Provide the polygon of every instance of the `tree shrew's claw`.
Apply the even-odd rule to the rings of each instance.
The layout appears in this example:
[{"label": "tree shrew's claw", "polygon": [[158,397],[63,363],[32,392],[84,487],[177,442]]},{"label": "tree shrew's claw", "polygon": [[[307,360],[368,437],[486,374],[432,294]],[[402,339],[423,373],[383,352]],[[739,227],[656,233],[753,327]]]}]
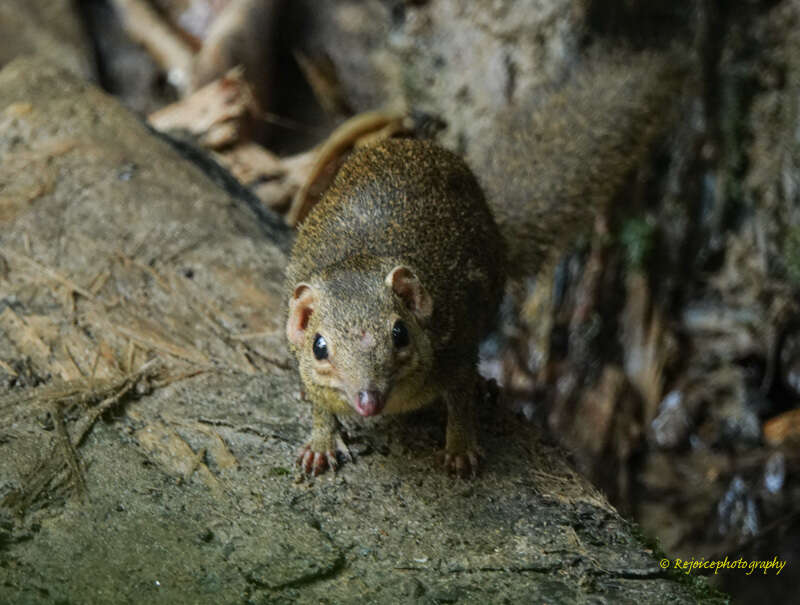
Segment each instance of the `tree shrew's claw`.
[{"label": "tree shrew's claw", "polygon": [[464,479],[471,479],[476,477],[478,472],[480,454],[476,451],[468,451],[456,454],[445,452],[443,464],[448,473]]},{"label": "tree shrew's claw", "polygon": [[329,468],[335,472],[338,468],[338,462],[336,456],[336,452],[333,450],[322,452],[313,451],[310,445],[306,445],[301,451],[296,461],[306,475],[310,475],[317,476],[323,473]]}]

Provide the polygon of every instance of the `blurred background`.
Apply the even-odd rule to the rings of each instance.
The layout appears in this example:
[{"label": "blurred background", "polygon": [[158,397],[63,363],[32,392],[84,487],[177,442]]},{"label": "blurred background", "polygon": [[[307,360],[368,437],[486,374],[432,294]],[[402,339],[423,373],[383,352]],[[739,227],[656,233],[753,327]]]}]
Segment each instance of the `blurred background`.
[{"label": "blurred background", "polygon": [[566,251],[556,268],[509,289],[500,328],[484,346],[481,370],[501,384],[504,404],[544,427],[552,439],[564,445],[584,472],[671,557],[788,561],[781,575],[730,572],[711,579],[738,602],[793,602],[800,577],[800,300],[800,4],[795,0],[746,0],[718,3],[711,0],[499,0],[477,3],[442,0],[283,1],[277,0],[2,0],[0,7],[0,66],[20,54],[38,52],[95,82],[154,127],[186,145],[203,150],[228,169],[268,207],[290,217],[299,197],[318,197],[337,162],[312,179],[315,148],[344,123],[370,132],[411,130],[419,136],[430,136],[467,157],[480,178],[482,168],[476,142],[490,140],[500,116],[555,87],[590,53],[613,53],[618,48],[673,53],[691,66],[687,84],[668,109],[679,116],[594,229]]}]

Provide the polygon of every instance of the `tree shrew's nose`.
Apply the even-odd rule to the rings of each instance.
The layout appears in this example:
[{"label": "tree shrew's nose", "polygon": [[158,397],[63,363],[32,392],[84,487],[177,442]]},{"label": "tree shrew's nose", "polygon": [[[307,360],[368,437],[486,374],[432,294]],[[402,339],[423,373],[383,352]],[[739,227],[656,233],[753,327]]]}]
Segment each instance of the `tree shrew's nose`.
[{"label": "tree shrew's nose", "polygon": [[383,394],[377,390],[360,390],[356,397],[356,411],[364,417],[376,415],[381,412],[385,404],[385,399]]}]

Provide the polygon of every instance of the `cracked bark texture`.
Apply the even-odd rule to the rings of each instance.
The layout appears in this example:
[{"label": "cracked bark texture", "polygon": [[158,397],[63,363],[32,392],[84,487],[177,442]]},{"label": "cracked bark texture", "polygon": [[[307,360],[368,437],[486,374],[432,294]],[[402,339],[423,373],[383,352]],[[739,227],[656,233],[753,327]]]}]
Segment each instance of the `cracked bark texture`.
[{"label": "cracked bark texture", "polygon": [[[0,71],[0,463],[0,601],[7,603],[395,603],[607,602],[692,603],[707,599],[704,585],[680,581],[661,570],[654,555],[606,500],[566,464],[563,453],[538,439],[533,428],[494,408],[484,411],[480,436],[488,458],[481,477],[470,483],[454,480],[435,468],[435,451],[443,442],[443,422],[437,410],[347,428],[357,460],[335,476],[297,483],[292,462],[310,426],[310,408],[303,403],[283,339],[282,280],[290,234],[267,213],[255,214],[243,199],[233,197],[105,94],[43,59],[21,58]],[[156,360],[160,374],[127,390],[93,426],[84,419],[101,405],[91,396],[102,382],[111,393],[120,377]],[[74,464],[62,463],[58,426],[78,445]],[[83,389],[84,399],[64,400],[68,388]],[[85,482],[84,498],[77,487],[76,467]],[[93,427],[81,441],[79,427]]]}]

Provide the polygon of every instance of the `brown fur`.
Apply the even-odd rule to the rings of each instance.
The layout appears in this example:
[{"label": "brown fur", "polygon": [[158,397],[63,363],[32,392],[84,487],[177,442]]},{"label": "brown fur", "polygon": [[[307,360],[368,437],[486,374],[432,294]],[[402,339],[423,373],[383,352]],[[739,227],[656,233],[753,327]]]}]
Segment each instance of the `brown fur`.
[{"label": "brown fur", "polygon": [[576,234],[590,229],[595,213],[605,207],[618,191],[624,180],[647,154],[654,138],[660,134],[671,116],[675,98],[685,75],[685,65],[673,55],[623,53],[596,58],[578,70],[562,87],[522,107],[512,108],[502,116],[497,127],[500,134],[488,140],[476,152],[479,165],[484,166],[481,177],[496,220],[508,244],[511,273],[515,276],[537,272],[570,243]]},{"label": "brown fur", "polygon": [[[397,139],[359,149],[347,160],[324,197],[300,227],[286,274],[291,306],[286,331],[315,417],[311,440],[301,459],[306,472],[320,473],[335,462],[335,416],[354,412],[360,391],[386,395],[385,413],[409,411],[441,398],[448,409],[445,465],[461,474],[474,473],[477,462],[475,415],[477,347],[494,322],[509,266],[514,274],[537,268],[578,230],[585,227],[593,212],[612,197],[627,173],[644,155],[669,94],[674,94],[675,83],[664,78],[664,63],[645,56],[601,64],[579,75],[545,101],[509,115],[488,154],[486,179],[499,228],[472,173],[459,157],[429,142]],[[399,319],[407,324],[411,345],[399,351],[392,343],[392,325]],[[329,345],[329,359],[316,361],[312,349],[316,334],[322,334]]]}]

